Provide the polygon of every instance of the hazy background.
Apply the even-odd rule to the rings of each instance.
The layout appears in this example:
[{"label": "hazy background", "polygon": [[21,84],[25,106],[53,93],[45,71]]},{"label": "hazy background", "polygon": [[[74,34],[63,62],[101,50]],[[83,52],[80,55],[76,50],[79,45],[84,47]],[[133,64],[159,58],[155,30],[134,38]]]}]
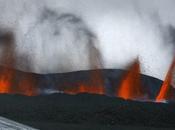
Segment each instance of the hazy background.
[{"label": "hazy background", "polygon": [[2,35],[4,31],[9,31],[13,33],[15,38],[14,49],[17,61],[16,66],[18,69],[40,73],[48,73],[65,72],[79,70],[98,68],[106,68],[125,69],[137,56],[140,60],[142,69],[142,73],[162,79],[164,78],[173,58],[175,47],[175,0],[102,0],[24,0],[0,0],[0,31]]}]

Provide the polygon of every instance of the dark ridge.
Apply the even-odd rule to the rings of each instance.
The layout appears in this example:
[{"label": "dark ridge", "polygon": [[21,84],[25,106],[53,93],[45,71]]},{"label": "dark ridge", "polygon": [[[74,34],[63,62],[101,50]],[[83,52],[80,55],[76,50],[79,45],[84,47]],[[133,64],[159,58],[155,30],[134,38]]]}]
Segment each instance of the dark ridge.
[{"label": "dark ridge", "polygon": [[[35,85],[34,87],[39,90],[38,94],[40,94],[44,92],[44,90],[50,89],[53,90],[59,90],[61,91],[65,89],[66,88],[77,87],[77,83],[82,83],[82,82],[91,84],[92,81],[90,79],[94,78],[92,74],[99,73],[100,71],[100,75],[99,76],[103,79],[104,83],[103,83],[106,89],[106,95],[113,96],[115,96],[115,91],[118,86],[119,86],[121,79],[123,75],[126,71],[117,69],[109,69],[91,70],[87,70],[72,72],[65,73],[45,74],[38,74],[20,71],[18,70],[1,67],[0,66],[0,70],[3,71],[4,69],[9,70],[11,70],[8,72],[13,72],[13,87],[14,89],[18,87],[19,86],[15,86],[20,83],[21,79],[22,81],[24,77],[26,79],[31,79],[35,80]],[[159,91],[162,84],[162,81],[158,79],[149,76],[143,75],[141,74],[142,87],[147,93],[149,97],[150,100],[155,99],[155,98]]]},{"label": "dark ridge", "polygon": [[[37,91],[38,89],[38,94],[42,94],[46,91],[45,90],[51,89],[49,90],[55,90],[64,91],[65,88],[77,87],[77,83],[82,83],[82,82],[91,84],[90,78],[91,79],[93,78],[92,75],[92,74],[100,72],[100,75],[103,79],[104,83],[103,83],[106,89],[106,95],[113,96],[115,96],[115,91],[117,87],[118,87],[121,80],[122,76],[126,71],[117,69],[110,69],[92,70],[88,70],[72,72],[65,73],[45,74],[38,74],[20,71],[18,70],[1,67],[0,68],[1,71],[5,69],[10,70],[9,72],[13,72],[13,87],[12,89],[18,88],[19,87],[15,85],[18,85],[23,78],[28,79],[33,79],[35,82],[35,86],[33,86]],[[142,88],[146,91],[148,95],[150,100],[154,100],[158,93],[162,84],[162,81],[158,79],[149,76],[143,75],[141,73]],[[174,98],[174,94],[172,97]]]}]

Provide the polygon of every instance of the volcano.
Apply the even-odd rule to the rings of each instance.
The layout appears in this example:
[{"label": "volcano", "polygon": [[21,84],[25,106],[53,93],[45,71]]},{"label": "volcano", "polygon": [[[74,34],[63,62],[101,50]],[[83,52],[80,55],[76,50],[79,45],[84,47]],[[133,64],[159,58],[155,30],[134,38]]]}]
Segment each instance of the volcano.
[{"label": "volcano", "polygon": [[[124,91],[129,94],[130,92],[130,97],[127,99],[154,101],[159,92],[160,88],[162,84],[162,81],[158,79],[138,73],[136,73],[136,77],[132,75],[132,71],[128,71],[113,69],[90,70],[65,73],[49,74],[44,75],[40,74],[30,73],[20,71],[13,69],[2,68],[1,69],[0,85],[1,83],[0,94],[19,94],[23,95],[32,96],[44,94],[56,93],[63,93],[75,95],[81,93],[97,94],[102,95],[106,95],[112,97],[120,97],[126,99],[121,94],[116,96],[116,92],[122,87],[121,85],[123,81],[123,77],[126,77],[127,72],[129,75],[128,80],[125,84],[128,82],[128,86],[122,90],[125,95]],[[172,95],[171,99],[175,98]],[[135,71],[134,74],[135,76]]]},{"label": "volcano", "polygon": [[[123,74],[125,77],[128,71],[113,69],[90,70],[74,72],[42,75],[40,74],[28,73],[11,69],[7,69],[7,71],[13,72],[13,80],[10,78],[4,81],[11,81],[10,84],[13,87],[9,87],[8,91],[1,91],[0,100],[1,104],[0,111],[0,115],[5,117],[43,130],[56,129],[92,129],[97,130],[103,128],[107,130],[116,129],[121,129],[123,128],[127,130],[132,128],[139,129],[148,129],[146,128],[155,129],[164,128],[168,129],[175,128],[175,114],[173,98],[166,104],[151,102],[155,100],[161,88],[163,81],[149,76],[139,74],[140,79],[139,80],[142,90],[147,96],[144,98],[138,98],[137,101],[130,99],[120,98],[116,96],[116,91],[120,86],[123,81]],[[4,71],[4,68],[0,69]]]}]

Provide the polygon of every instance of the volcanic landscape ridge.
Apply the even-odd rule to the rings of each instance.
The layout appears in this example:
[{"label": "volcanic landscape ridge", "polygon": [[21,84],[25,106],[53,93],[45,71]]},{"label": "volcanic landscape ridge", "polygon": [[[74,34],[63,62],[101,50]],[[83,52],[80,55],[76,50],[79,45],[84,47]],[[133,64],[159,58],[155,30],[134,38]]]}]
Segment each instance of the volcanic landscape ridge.
[{"label": "volcanic landscape ridge", "polygon": [[[133,62],[129,64],[126,71],[117,70],[113,69],[110,70],[106,69],[97,69],[100,68],[104,68],[98,55],[98,62],[92,63],[92,68],[95,68],[95,70],[91,71],[90,70],[77,72],[68,73],[52,74],[41,75],[32,73],[28,73],[15,70],[17,69],[10,69],[3,67],[0,68],[0,93],[5,94],[3,93],[12,94],[20,94],[29,96],[33,96],[43,94],[47,94],[55,92],[70,94],[76,95],[74,94],[85,93],[94,94],[105,95],[113,97],[119,97],[124,99],[128,99],[144,101],[154,101],[158,102],[174,100],[175,94],[172,85],[173,74],[175,66],[175,57],[173,60],[168,72],[167,71],[166,77],[162,85],[159,80],[153,78],[148,76],[141,75],[141,65],[138,57]],[[1,41],[5,42],[9,46],[4,46],[4,47],[1,59],[4,66],[12,68],[16,68],[18,60],[17,55],[15,51],[15,38],[13,32],[8,32],[1,36]],[[25,62],[26,64],[29,62]]]},{"label": "volcanic landscape ridge", "polygon": [[[47,74],[42,74],[30,73],[21,71],[14,69],[10,69],[2,67],[1,68],[1,72],[8,72],[8,75],[1,75],[1,79],[0,81],[1,85],[3,82],[3,87],[1,87],[0,92],[0,93],[5,94],[3,93],[10,94],[18,94],[30,96],[43,95],[47,95],[53,93],[62,93],[74,95],[77,94],[82,93],[97,94],[104,95],[112,97],[118,97],[117,92],[115,92],[119,89],[120,83],[121,85],[122,76],[129,72],[125,70],[115,69],[108,69],[88,70],[84,70],[80,71],[63,73]],[[162,81],[156,78],[149,76],[141,74],[138,75],[140,75],[140,79],[135,79],[140,81],[142,83],[138,84],[141,86],[142,90],[138,90],[144,93],[146,95],[141,95],[140,98],[138,96],[138,100],[141,100],[154,101],[160,90],[161,86],[163,83]],[[137,89],[133,89],[130,96],[134,96],[132,93],[136,93]],[[137,99],[137,97],[130,97],[127,99]],[[133,85],[138,85],[134,83],[138,81],[135,81],[134,80]],[[13,74],[10,77],[9,74]],[[171,98],[172,100],[173,98],[174,94]],[[120,96],[118,96],[122,98],[124,97]],[[135,78],[133,75],[131,76]],[[132,90],[132,85],[131,88]],[[173,91],[174,93],[174,88]]]}]

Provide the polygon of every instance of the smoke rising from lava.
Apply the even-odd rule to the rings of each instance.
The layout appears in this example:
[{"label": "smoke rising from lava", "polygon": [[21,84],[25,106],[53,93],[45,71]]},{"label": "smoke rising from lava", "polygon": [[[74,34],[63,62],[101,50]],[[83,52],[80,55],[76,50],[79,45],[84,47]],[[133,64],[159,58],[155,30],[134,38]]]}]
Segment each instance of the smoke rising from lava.
[{"label": "smoke rising from lava", "polygon": [[76,1],[72,0],[67,1],[63,0],[29,0],[0,0],[0,11],[3,12],[0,17],[0,27],[11,28],[16,40],[15,42],[16,66],[19,69],[40,73],[48,73],[63,72],[103,67],[108,68],[124,68],[138,56],[140,60],[142,73],[157,77],[157,78],[164,79],[173,58],[174,44],[169,44],[174,42],[173,38],[175,37],[173,32],[175,19],[172,12],[173,12],[175,3],[173,0],[155,0],[154,2],[150,0],[141,1],[135,0],[132,1],[128,0],[123,1],[121,0],[89,0],[85,1],[81,0]]}]

